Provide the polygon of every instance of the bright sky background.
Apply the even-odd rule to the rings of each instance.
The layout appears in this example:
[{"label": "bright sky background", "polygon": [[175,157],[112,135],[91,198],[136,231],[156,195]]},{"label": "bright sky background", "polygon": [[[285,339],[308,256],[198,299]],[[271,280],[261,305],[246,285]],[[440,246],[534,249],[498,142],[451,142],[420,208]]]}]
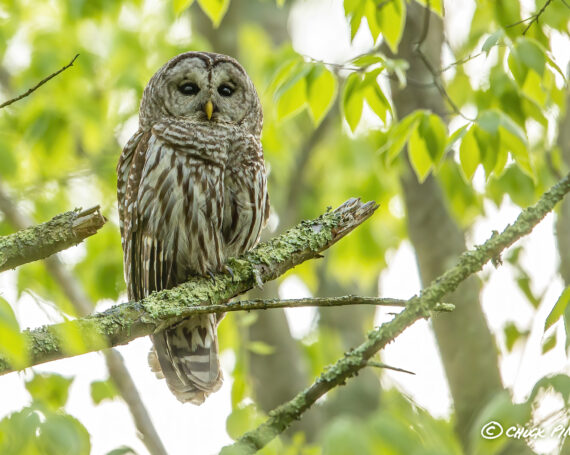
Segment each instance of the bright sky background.
[{"label": "bright sky background", "polygon": [[[550,215],[529,236],[517,244],[525,247],[522,264],[533,276],[532,289],[538,294],[545,292],[542,307],[535,313],[514,283],[512,269],[507,265],[497,269],[487,266],[481,275],[488,278],[482,293],[482,302],[490,327],[498,336],[500,349],[505,350],[502,329],[506,321],[514,321],[521,329],[532,323],[532,334],[526,346],[517,346],[513,353],[503,357],[501,368],[505,385],[512,388],[515,400],[523,400],[540,377],[553,372],[570,372],[562,343],[545,355],[541,355],[542,330],[546,316],[564,287],[557,273],[558,261],[553,231],[554,216]],[[156,380],[146,363],[151,341],[145,336],[117,349],[123,356],[145,404],[169,453],[175,455],[186,453],[213,454],[231,441],[225,430],[225,421],[231,410],[230,403],[232,356],[222,356],[222,365],[226,380],[221,390],[213,395],[200,407],[180,404],[168,390],[164,382]],[[104,361],[100,354],[90,354],[34,367],[37,372],[50,371],[76,377],[71,388],[67,411],[81,420],[92,436],[93,455],[101,455],[121,445],[129,445],[141,455],[148,453],[138,438],[128,410],[121,401],[107,402],[94,407],[89,394],[90,382],[108,377]],[[420,321],[406,331],[383,351],[382,356],[386,363],[414,371],[416,376],[386,371],[382,382],[384,386],[397,386],[435,416],[449,416],[451,403],[449,392],[429,322]],[[294,46],[299,53],[328,62],[343,62],[373,46],[370,36],[361,29],[350,46],[348,29],[343,13],[341,0],[308,0],[298,2],[293,9],[290,25]],[[381,274],[379,287],[385,297],[407,298],[419,291],[420,286],[413,250],[408,242],[404,242],[398,250],[391,252],[387,260],[389,267]],[[518,216],[519,208],[506,201],[498,211],[491,203],[486,208],[487,217],[477,223],[468,238],[470,245],[483,242],[493,230],[501,230]],[[29,396],[17,374],[0,376],[0,418],[29,404]],[[447,31],[454,44],[464,38],[473,10],[470,0],[446,1]],[[44,305],[38,305],[35,298],[28,295],[20,299],[15,309],[22,326],[33,327],[59,320],[55,312]],[[314,323],[315,309],[286,310],[295,337],[302,337]],[[299,279],[291,276],[280,288],[280,297],[290,298],[308,295],[307,289]],[[6,300],[15,301],[15,272],[0,273],[0,288]],[[569,58],[570,46],[560,38],[553,52],[561,68],[565,66]],[[85,206],[97,204],[97,195],[85,191],[80,205]],[[376,323],[387,320],[386,310],[379,310]],[[561,405],[551,398],[544,407],[551,410]],[[475,79],[482,63],[468,67]],[[82,252],[80,246],[65,254],[70,258]],[[563,339],[563,327],[558,323],[554,330],[559,330],[559,339]],[[542,447],[546,451],[554,446],[545,440]],[[475,183],[481,187],[481,175],[476,175]],[[111,301],[97,308],[104,309]]]}]

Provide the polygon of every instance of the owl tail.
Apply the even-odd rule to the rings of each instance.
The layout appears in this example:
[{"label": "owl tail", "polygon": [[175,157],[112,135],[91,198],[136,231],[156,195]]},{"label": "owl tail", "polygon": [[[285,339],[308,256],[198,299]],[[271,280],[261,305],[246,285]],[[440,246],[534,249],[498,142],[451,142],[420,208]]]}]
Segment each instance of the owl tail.
[{"label": "owl tail", "polygon": [[189,318],[177,324],[155,333],[151,337],[154,345],[149,354],[149,365],[159,378],[165,378],[168,386],[177,399],[182,402],[189,402],[196,405],[201,405],[209,394],[216,391],[221,387],[223,380],[218,357],[218,346],[216,330],[218,320],[214,314],[207,314]]}]

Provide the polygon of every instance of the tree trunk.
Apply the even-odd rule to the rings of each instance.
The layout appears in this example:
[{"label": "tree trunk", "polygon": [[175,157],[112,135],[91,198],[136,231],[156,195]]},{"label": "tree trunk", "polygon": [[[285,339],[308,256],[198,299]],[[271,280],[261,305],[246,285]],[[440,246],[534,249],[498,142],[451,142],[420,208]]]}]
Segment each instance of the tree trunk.
[{"label": "tree trunk", "polygon": [[[493,337],[488,327],[479,302],[480,284],[476,277],[470,277],[446,300],[456,305],[456,310],[449,314],[434,315],[432,322],[454,404],[456,419],[456,431],[465,451],[469,451],[469,435],[476,417],[492,397],[503,390],[498,365],[498,356]],[[401,178],[406,208],[409,237],[414,247],[422,283],[425,286],[451,266],[465,249],[465,241],[463,233],[447,209],[445,198],[435,178],[431,175],[420,185],[409,164]],[[445,113],[444,99],[432,82],[434,77],[429,71],[416,50],[419,41],[425,32],[425,9],[416,3],[410,3],[408,10],[407,21],[398,56],[408,61],[410,65],[408,73],[414,80],[430,84],[409,84],[403,91],[394,83],[392,87],[394,103],[400,119],[416,109],[428,109],[440,115]],[[428,32],[422,45],[423,53],[437,71],[441,66],[441,51],[443,39],[443,29],[441,20],[431,13]],[[517,448],[510,445],[503,453],[533,453],[523,444],[517,444]]]}]

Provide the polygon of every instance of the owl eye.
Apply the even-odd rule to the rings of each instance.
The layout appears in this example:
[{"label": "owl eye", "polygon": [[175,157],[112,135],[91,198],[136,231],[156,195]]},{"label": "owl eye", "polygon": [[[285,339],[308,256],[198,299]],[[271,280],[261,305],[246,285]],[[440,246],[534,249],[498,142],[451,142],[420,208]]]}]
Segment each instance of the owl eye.
[{"label": "owl eye", "polygon": [[227,84],[223,84],[218,87],[218,93],[222,96],[227,97],[231,96],[234,92],[234,88]]},{"label": "owl eye", "polygon": [[188,83],[184,83],[178,87],[179,92],[183,94],[184,95],[190,96],[195,95],[200,91],[200,89],[197,85],[197,84],[190,82],[186,82]]}]

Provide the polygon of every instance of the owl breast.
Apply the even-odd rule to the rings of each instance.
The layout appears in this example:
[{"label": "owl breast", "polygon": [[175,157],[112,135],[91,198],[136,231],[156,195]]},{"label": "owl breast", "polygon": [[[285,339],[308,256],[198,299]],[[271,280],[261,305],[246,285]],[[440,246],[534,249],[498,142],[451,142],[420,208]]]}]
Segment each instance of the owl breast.
[{"label": "owl breast", "polygon": [[223,164],[204,161],[172,148],[167,145],[161,145],[151,154],[143,172],[143,189],[140,200],[143,215],[143,223],[147,225],[150,232],[159,234],[167,250],[177,252],[177,262],[181,267],[191,273],[202,273],[218,270],[223,262],[222,251],[219,236],[214,234],[220,230],[223,189]]}]

